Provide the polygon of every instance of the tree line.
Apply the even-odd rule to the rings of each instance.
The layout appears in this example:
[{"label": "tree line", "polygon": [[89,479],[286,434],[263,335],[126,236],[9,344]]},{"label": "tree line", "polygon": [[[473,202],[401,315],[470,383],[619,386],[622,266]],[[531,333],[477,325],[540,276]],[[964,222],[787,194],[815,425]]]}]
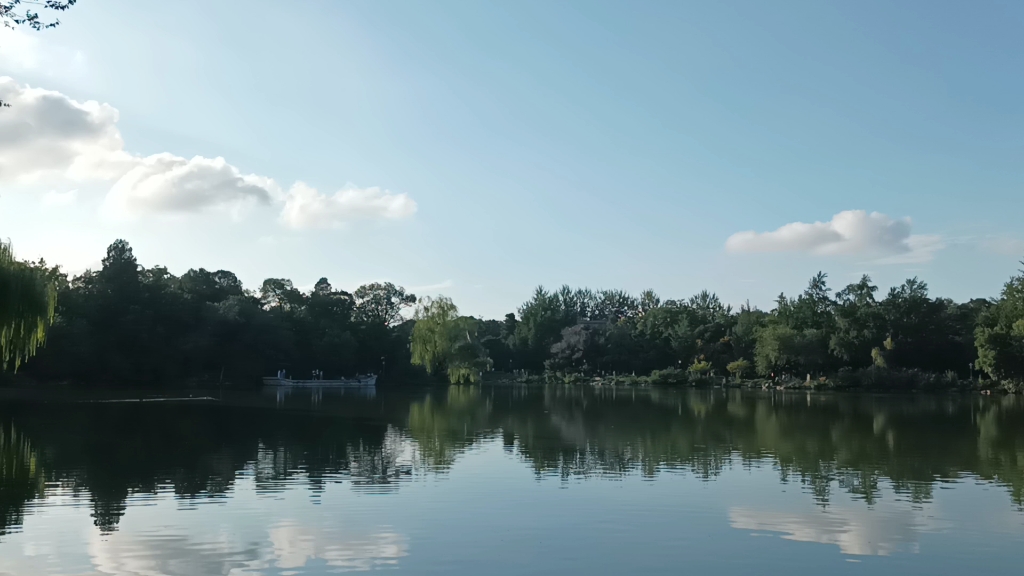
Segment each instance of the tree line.
[{"label": "tree line", "polygon": [[[19,360],[35,351],[36,356],[18,372],[39,381],[149,386],[191,384],[257,384],[261,378],[283,369],[291,376],[307,378],[317,369],[329,377],[367,373],[407,376],[412,371],[408,347],[410,326],[401,311],[414,305],[417,297],[390,283],[370,283],[350,292],[334,288],[326,278],[321,278],[310,291],[299,291],[289,279],[269,278],[256,290],[247,290],[232,271],[192,269],[177,277],[162,266],[140,267],[129,243],[119,239],[109,246],[100,268],[72,277],[43,261],[31,263],[17,261],[5,266],[0,258],[0,325],[4,329],[3,352],[11,370]],[[8,277],[22,278],[23,291],[8,291]],[[53,301],[40,298],[56,298],[55,315],[44,307]],[[7,338],[9,328],[28,327]],[[34,348],[45,337],[45,347]]]},{"label": "tree line", "polygon": [[565,286],[553,291],[538,287],[529,301],[500,321],[460,317],[451,301],[443,298],[421,305],[413,332],[413,361],[425,365],[429,371],[447,371],[452,382],[475,381],[487,368],[588,377],[615,375],[651,375],[645,382],[675,384],[707,382],[715,377],[796,377],[864,387],[953,387],[981,375],[1014,389],[1024,386],[1024,271],[1008,281],[998,299],[975,299],[962,303],[931,296],[925,283],[914,277],[891,289],[882,297],[868,275],[834,292],[823,272],[811,278],[805,290],[794,297],[780,293],[772,310],[765,311],[746,305],[735,309],[707,290],[686,299],[662,300],[652,289],[635,296],[619,290],[594,290]]},{"label": "tree line", "polygon": [[329,377],[372,372],[406,380],[432,374],[455,383],[480,381],[489,371],[598,377],[612,375],[652,375],[648,381],[669,384],[698,383],[721,377],[815,377],[853,385],[914,387],[955,384],[979,375],[1012,387],[1024,384],[1024,270],[1007,282],[998,298],[959,302],[931,296],[925,283],[913,277],[881,296],[869,277],[833,291],[824,272],[816,274],[796,297],[780,294],[770,312],[746,305],[735,309],[707,290],[686,299],[663,299],[650,289],[635,296],[622,291],[564,287],[551,291],[538,287],[530,299],[500,321],[463,316],[449,297],[420,298],[391,283],[369,283],[350,293],[321,278],[309,292],[282,278],[267,278],[257,290],[248,290],[231,271],[193,269],[178,277],[162,266],[140,267],[128,243],[120,239],[109,246],[100,269],[70,278],[58,267],[16,260],[9,244],[0,244],[0,350],[4,368],[13,369],[35,352],[39,356],[21,369],[36,380],[131,384],[247,384],[283,369],[302,378],[318,369]]}]

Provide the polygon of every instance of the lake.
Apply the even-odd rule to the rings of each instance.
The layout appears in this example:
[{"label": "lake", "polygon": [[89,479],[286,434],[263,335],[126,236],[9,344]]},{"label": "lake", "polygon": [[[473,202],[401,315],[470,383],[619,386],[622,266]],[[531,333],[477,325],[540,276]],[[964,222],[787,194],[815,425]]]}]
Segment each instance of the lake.
[{"label": "lake", "polygon": [[1020,574],[1024,561],[1024,400],[1020,396],[816,394],[807,392],[454,386],[427,390],[358,392],[322,391],[209,392],[216,400],[116,402],[126,395],[51,395],[6,391],[0,394],[0,574],[115,574],[119,575],[316,574],[377,570],[449,575],[620,574]]}]

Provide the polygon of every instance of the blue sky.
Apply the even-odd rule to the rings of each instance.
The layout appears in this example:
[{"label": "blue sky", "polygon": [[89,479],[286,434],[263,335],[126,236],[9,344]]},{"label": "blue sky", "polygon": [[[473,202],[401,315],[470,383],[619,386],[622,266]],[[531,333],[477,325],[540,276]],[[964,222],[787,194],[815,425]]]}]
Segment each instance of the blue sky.
[{"label": "blue sky", "polygon": [[[778,292],[798,292],[815,271],[825,270],[836,288],[867,272],[884,288],[916,274],[937,294],[959,299],[995,295],[1024,255],[1024,78],[1019,73],[1024,4],[1013,2],[512,2],[262,2],[82,0],[53,31],[0,34],[0,76],[9,76],[6,98],[22,105],[0,111],[0,190],[0,236],[9,237],[22,257],[44,257],[76,271],[97,264],[108,242],[124,236],[145,265],[165,264],[178,274],[198,266],[235,270],[251,288],[270,275],[310,287],[321,275],[347,290],[376,279],[453,297],[465,313],[496,317],[516,308],[537,284],[654,289],[665,297],[682,298],[707,287],[735,305],[746,300],[767,309]],[[58,92],[62,102],[49,101],[25,87]],[[94,99],[117,116],[81,104]],[[88,117],[89,131],[70,134]]]}]

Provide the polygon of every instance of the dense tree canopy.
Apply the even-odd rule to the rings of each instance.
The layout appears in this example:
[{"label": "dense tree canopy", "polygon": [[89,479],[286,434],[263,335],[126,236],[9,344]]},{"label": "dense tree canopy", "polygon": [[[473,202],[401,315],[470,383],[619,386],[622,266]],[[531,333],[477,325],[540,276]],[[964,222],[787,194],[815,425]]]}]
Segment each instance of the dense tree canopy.
[{"label": "dense tree canopy", "polygon": [[393,326],[403,321],[402,311],[416,304],[417,300],[415,295],[406,292],[404,288],[396,286],[390,282],[384,283],[372,283],[359,287],[354,293],[357,315],[362,321],[378,323],[388,326]]},{"label": "dense tree canopy", "polygon": [[[636,298],[620,291],[561,288],[552,292],[539,287],[517,313],[506,315],[499,341],[488,344],[489,354],[509,358],[497,365],[537,372],[542,370],[582,374],[643,374],[673,368],[704,376],[748,376],[755,372],[763,376],[823,376],[882,369],[903,374],[930,374],[967,379],[975,362],[996,379],[1013,378],[1020,340],[1017,296],[1024,292],[1024,283],[1019,278],[1008,284],[1002,300],[987,314],[991,303],[982,299],[959,304],[947,299],[930,297],[927,284],[914,277],[891,289],[882,300],[877,298],[878,289],[867,275],[833,293],[824,272],[811,277],[805,290],[794,297],[780,295],[773,310],[765,312],[745,305],[735,310],[706,290],[686,299],[663,299],[649,289]],[[975,344],[975,327],[983,316],[988,327],[977,336],[993,344],[980,361]]]},{"label": "dense tree canopy", "polygon": [[993,377],[1018,383],[1024,383],[1024,269],[1019,274],[1006,283],[999,300],[982,314],[976,333],[979,354],[978,365]]},{"label": "dense tree canopy", "polygon": [[[259,383],[259,377],[282,370],[303,376],[319,369],[329,376],[371,372],[404,377],[434,373],[452,382],[476,382],[489,369],[583,376],[659,374],[666,383],[742,377],[834,378],[875,386],[898,380],[908,387],[918,382],[957,382],[979,373],[1013,386],[1024,382],[1024,272],[1007,283],[999,300],[960,303],[930,296],[927,284],[913,277],[881,296],[868,275],[834,292],[825,273],[817,273],[796,297],[780,294],[772,311],[762,311],[747,305],[734,309],[708,290],[683,299],[665,299],[648,289],[636,297],[622,291],[564,287],[551,291],[538,287],[531,298],[501,321],[464,317],[449,298],[423,299],[411,320],[404,315],[417,298],[391,283],[369,283],[349,293],[320,278],[310,291],[299,290],[289,278],[268,278],[252,292],[230,271],[191,269],[179,277],[162,267],[142,268],[128,243],[118,240],[109,247],[100,269],[71,278],[42,263],[18,263],[7,253],[1,286],[5,355],[17,364],[41,341],[53,302],[53,285],[59,303],[47,346],[25,371],[40,380],[124,383]],[[32,322],[12,323],[15,294],[25,302],[20,312]]]},{"label": "dense tree canopy", "polygon": [[[361,314],[353,294],[335,288],[324,277],[308,292],[297,290],[289,279],[270,278],[255,292],[247,290],[235,274],[224,270],[191,269],[178,277],[162,267],[142,268],[128,243],[120,239],[109,246],[101,268],[70,279],[42,263],[32,267],[38,278],[52,278],[58,293],[56,319],[50,332],[48,345],[24,371],[39,380],[83,382],[90,384],[160,385],[199,384],[258,384],[261,378],[283,369],[292,376],[307,377],[316,369],[331,378],[369,372],[397,377],[411,372],[408,345],[410,327],[402,325],[400,317],[390,316],[387,323],[379,315]],[[405,293],[401,288],[393,287],[395,293]]]}]

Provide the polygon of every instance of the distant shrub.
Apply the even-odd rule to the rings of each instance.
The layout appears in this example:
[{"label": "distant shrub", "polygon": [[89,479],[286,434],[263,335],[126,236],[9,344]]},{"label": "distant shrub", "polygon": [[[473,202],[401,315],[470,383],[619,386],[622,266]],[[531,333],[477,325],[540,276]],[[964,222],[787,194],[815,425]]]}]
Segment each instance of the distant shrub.
[{"label": "distant shrub", "polygon": [[741,358],[730,363],[726,366],[727,371],[737,379],[742,378],[744,374],[749,373],[752,367],[751,363],[745,359]]},{"label": "distant shrub", "polygon": [[652,385],[680,386],[689,384],[690,380],[686,371],[676,368],[669,368],[662,370],[656,370],[651,373],[647,380]]},{"label": "distant shrub", "polygon": [[696,375],[702,376],[709,374],[712,368],[710,362],[703,360],[696,360],[693,364],[688,367],[688,371]]}]

